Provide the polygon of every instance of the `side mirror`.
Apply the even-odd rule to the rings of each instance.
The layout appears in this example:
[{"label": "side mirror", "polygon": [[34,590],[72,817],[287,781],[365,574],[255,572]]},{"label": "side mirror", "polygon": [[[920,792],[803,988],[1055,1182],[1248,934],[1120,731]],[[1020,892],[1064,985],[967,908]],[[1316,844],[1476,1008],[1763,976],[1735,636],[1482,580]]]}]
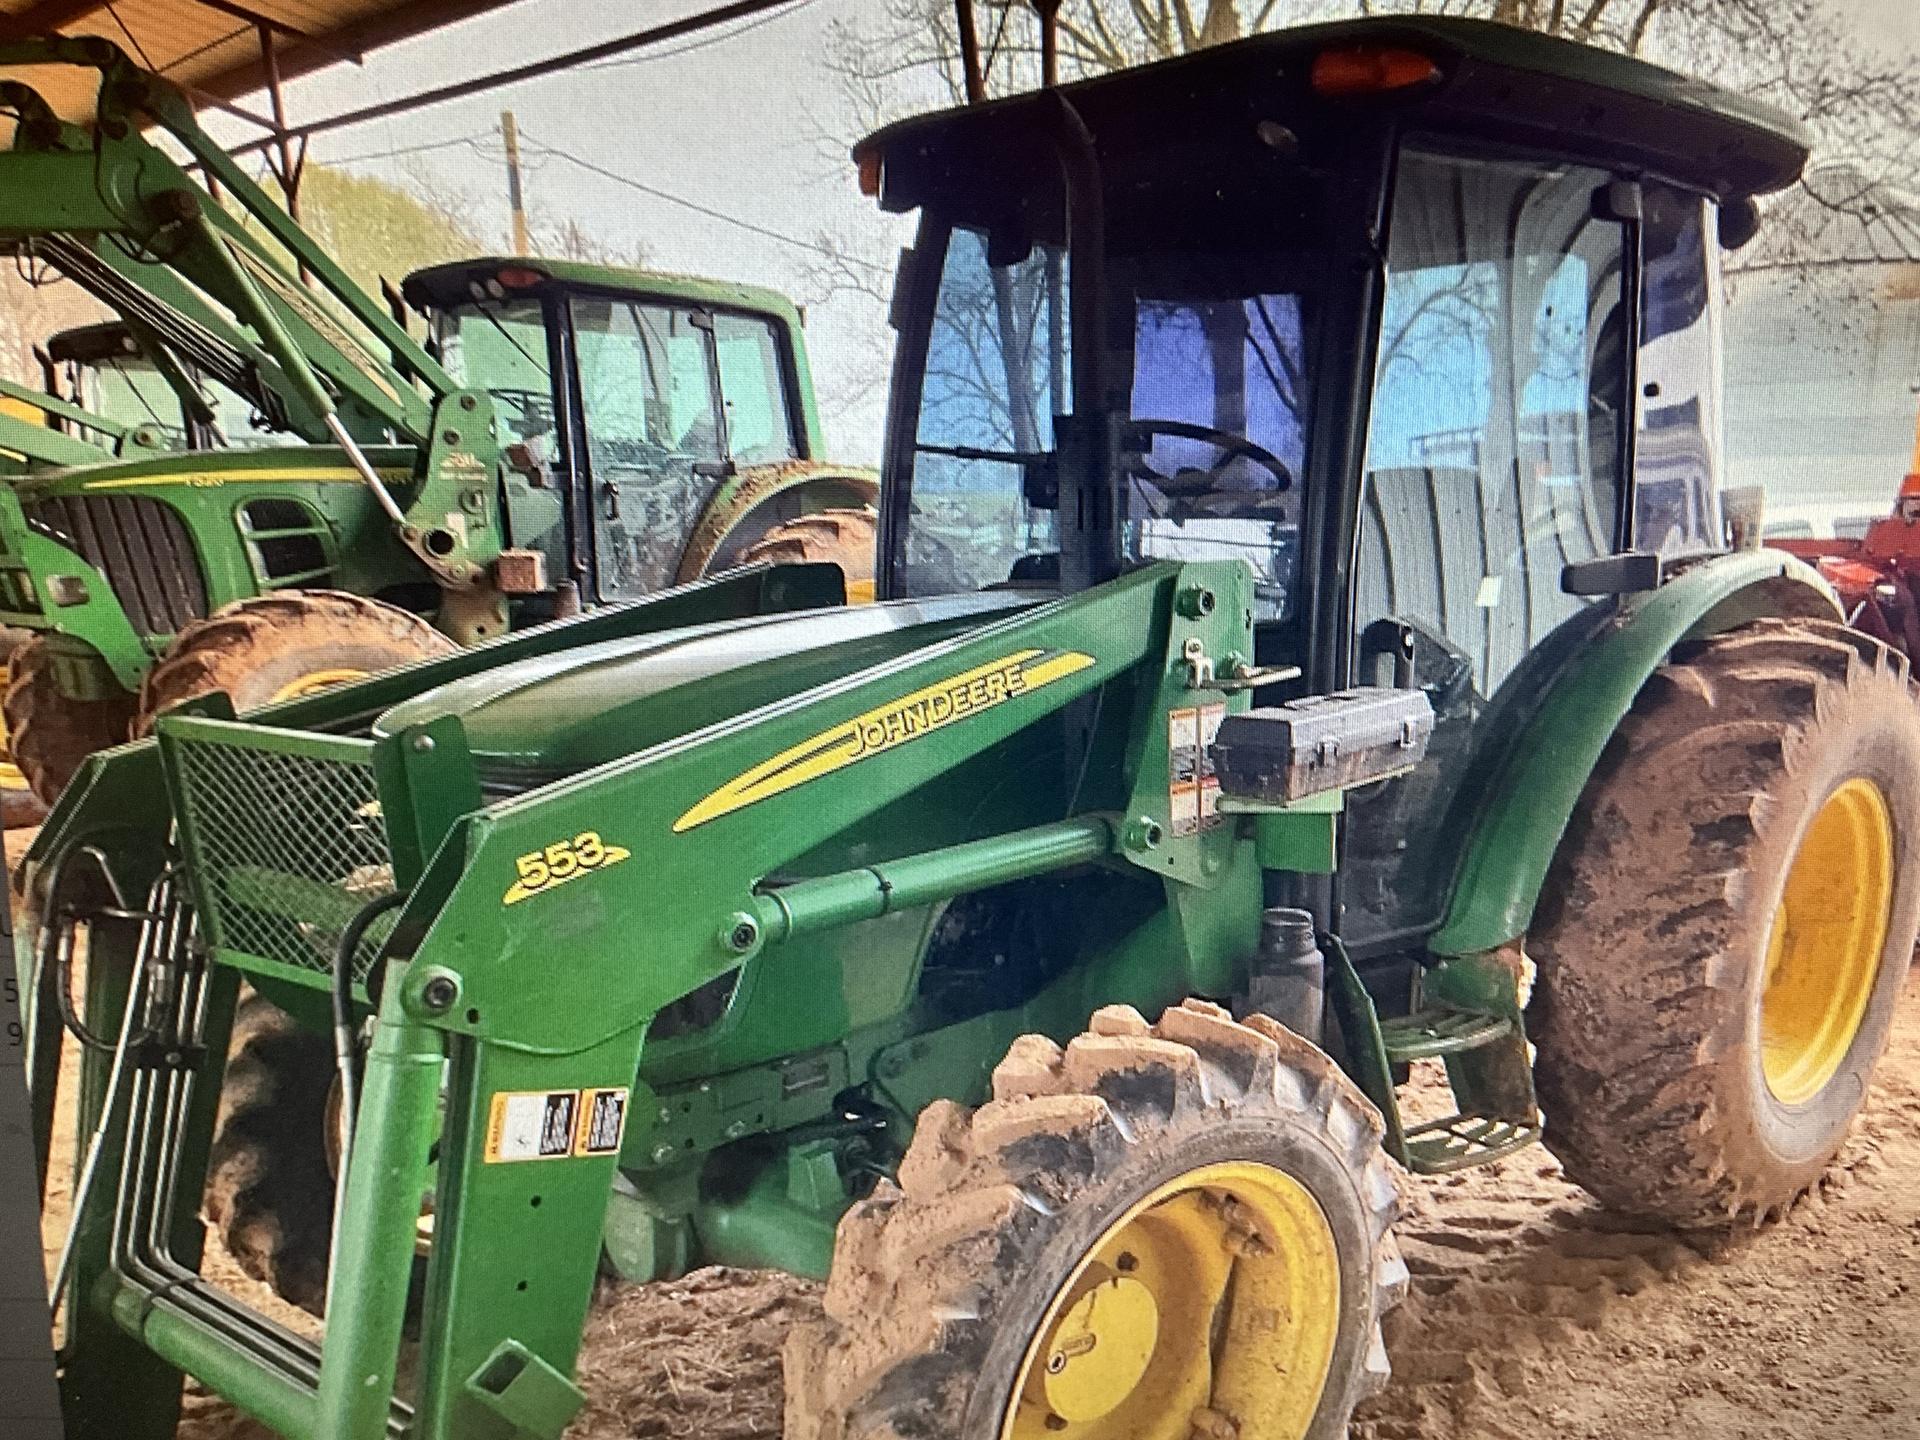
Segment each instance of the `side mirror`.
[{"label": "side mirror", "polygon": [[1741,249],[1756,236],[1760,227],[1759,207],[1752,197],[1742,197],[1722,205],[1718,212],[1718,239],[1723,250],[1731,252]]}]

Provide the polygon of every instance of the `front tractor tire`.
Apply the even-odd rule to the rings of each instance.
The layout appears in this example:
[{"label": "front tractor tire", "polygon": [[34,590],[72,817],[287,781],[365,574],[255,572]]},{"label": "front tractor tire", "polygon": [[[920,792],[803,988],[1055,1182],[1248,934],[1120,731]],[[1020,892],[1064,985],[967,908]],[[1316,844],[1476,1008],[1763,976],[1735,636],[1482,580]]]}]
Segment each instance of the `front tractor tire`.
[{"label": "front tractor tire", "polygon": [[453,651],[453,643],[418,615],[375,599],[340,591],[283,591],[229,603],[206,619],[182,627],[165,656],[145,675],[132,733],[145,736],[160,713],[195,697],[217,691],[227,692],[239,713],[298,698],[325,688]]},{"label": "front tractor tire", "polygon": [[236,1013],[209,1167],[204,1209],[230,1255],[246,1274],[269,1285],[283,1299],[318,1316],[323,1311],[333,1204],[333,1172],[329,1160],[329,1104],[333,1070],[331,1041],[326,1035],[305,1029],[261,995],[244,989]]},{"label": "front tractor tire", "polygon": [[737,564],[835,563],[842,571],[848,604],[867,603],[874,599],[877,540],[877,516],[869,509],[835,508],[805,514],[773,526],[738,556]]},{"label": "front tractor tire", "polygon": [[1778,1216],[1819,1179],[1839,1150],[1868,1091],[1920,930],[1920,718],[1905,659],[1872,639],[1831,621],[1761,621],[1682,651],[1649,681],[1592,778],[1558,857],[1531,946],[1541,979],[1532,1022],[1547,1140],[1574,1180],[1608,1205],[1669,1224],[1707,1226]]},{"label": "front tractor tire", "polygon": [[1188,1000],[1151,1026],[1133,1009],[1108,1007],[1065,1050],[1038,1035],[1019,1039],[993,1074],[993,1100],[973,1111],[942,1100],[924,1110],[898,1174],[842,1219],[825,1300],[825,1319],[796,1330],[787,1346],[786,1440],[896,1440],[936,1436],[983,1440],[1303,1440],[1344,1438],[1352,1409],[1386,1382],[1379,1317],[1403,1295],[1408,1277],[1390,1233],[1399,1198],[1374,1111],[1323,1053],[1261,1015],[1240,1024],[1215,1005]]},{"label": "front tractor tire", "polygon": [[9,655],[7,688],[0,709],[4,713],[7,749],[33,796],[43,805],[51,806],[88,756],[98,750],[125,743],[136,702],[133,696],[117,690],[99,699],[75,699],[65,693],[58,681],[53,653],[46,638],[35,637],[15,646]]}]

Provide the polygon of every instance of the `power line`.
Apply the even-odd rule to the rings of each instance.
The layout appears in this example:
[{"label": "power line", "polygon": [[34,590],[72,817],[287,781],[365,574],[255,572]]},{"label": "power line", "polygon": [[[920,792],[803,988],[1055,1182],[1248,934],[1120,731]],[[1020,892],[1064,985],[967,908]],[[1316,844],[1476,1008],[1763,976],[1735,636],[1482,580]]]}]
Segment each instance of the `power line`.
[{"label": "power line", "polygon": [[463,146],[484,154],[481,143],[485,136],[481,132],[448,139],[338,157],[315,157],[323,163],[336,166],[397,158]]},{"label": "power line", "polygon": [[581,67],[586,70],[604,70],[636,66],[659,60],[669,59],[730,41],[778,20],[786,18],[813,4],[815,0],[796,0],[791,6],[759,16],[722,33],[717,33],[671,49],[652,52],[627,58],[602,61]]},{"label": "power line", "polygon": [[843,253],[823,244],[803,239],[710,207],[608,169],[562,148],[538,143],[524,128],[520,134],[529,145],[596,175],[649,196],[789,246],[809,251],[835,261],[853,265],[883,275],[887,273],[887,267]]}]

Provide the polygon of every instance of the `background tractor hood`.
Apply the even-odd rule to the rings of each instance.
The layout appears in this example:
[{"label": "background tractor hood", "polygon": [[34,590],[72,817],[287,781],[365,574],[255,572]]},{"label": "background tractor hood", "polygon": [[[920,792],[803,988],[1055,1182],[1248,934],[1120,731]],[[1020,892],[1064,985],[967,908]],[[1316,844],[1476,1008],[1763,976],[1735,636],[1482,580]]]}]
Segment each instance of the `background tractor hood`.
[{"label": "background tractor hood", "polygon": [[995,591],[703,624],[636,638],[608,641],[519,661],[439,686],[390,709],[374,723],[374,735],[385,736],[447,716],[459,717],[483,781],[492,789],[521,789],[590,768],[970,630],[1052,596],[1041,592]]}]

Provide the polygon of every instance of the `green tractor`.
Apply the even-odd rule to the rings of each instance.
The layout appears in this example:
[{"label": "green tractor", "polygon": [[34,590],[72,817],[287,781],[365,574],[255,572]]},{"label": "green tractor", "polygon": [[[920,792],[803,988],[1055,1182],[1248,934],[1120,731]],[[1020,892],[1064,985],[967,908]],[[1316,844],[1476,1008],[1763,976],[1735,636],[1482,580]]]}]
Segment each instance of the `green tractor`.
[{"label": "green tractor", "polygon": [[[1441,19],[1319,25],[889,127],[857,148],[865,188],[921,225],[900,275],[877,605],[846,608],[826,566],[752,567],[241,717],[209,696],[81,770],[29,856],[28,1038],[43,1130],[63,1031],[84,1043],[81,1182],[60,1280],[69,1435],[162,1440],[184,1372],[294,1440],[553,1440],[582,1404],[573,1366],[598,1275],[661,1280],[714,1261],[826,1278],[824,1313],[786,1351],[788,1440],[1332,1440],[1388,1375],[1379,1321],[1408,1285],[1392,1234],[1403,1176],[1459,1171],[1545,1142],[1594,1196],[1631,1214],[1707,1228],[1777,1216],[1820,1179],[1864,1098],[1920,926],[1920,721],[1905,660],[1848,627],[1813,570],[1662,516],[1659,551],[1637,545],[1640,457],[1694,455],[1716,492],[1718,257],[1807,158],[1801,129],[1774,111],[1641,63],[1502,27]],[[202,1202],[242,981],[334,1038],[338,1185],[323,1340],[299,1339],[201,1277]],[[1444,1063],[1456,1111],[1416,1122],[1397,1103],[1408,1065]],[[242,1046],[226,1084],[297,1077]],[[79,926],[90,944],[82,997],[65,1000]]]},{"label": "green tractor", "polygon": [[[754,555],[835,561],[859,588],[871,576],[873,477],[826,460],[797,309],[779,294],[749,286],[544,260],[484,258],[421,272],[404,289],[429,312],[438,343],[419,344],[199,129],[181,94],[101,41],[42,41],[0,47],[0,64],[63,63],[101,71],[99,115],[88,132],[60,122],[24,83],[0,84],[20,120],[12,149],[0,154],[1,243],[79,282],[156,343],[192,428],[216,431],[228,407],[201,393],[198,375],[219,377],[248,426],[323,443],[121,453],[115,461],[32,473],[0,497],[0,623],[36,634],[16,655],[4,705],[16,758],[41,798],[52,799],[87,754],[145,732],[157,711],[213,688],[257,706],[595,605],[630,599]],[[179,143],[234,207],[217,203],[143,128]]]}]

